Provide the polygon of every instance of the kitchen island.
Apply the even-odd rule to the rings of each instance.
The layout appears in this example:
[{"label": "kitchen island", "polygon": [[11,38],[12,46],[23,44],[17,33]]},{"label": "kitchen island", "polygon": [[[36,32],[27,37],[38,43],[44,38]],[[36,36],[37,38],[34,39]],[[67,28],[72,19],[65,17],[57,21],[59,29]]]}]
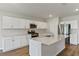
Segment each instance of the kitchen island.
[{"label": "kitchen island", "polygon": [[65,42],[64,38],[59,37],[55,38],[57,37],[35,37],[37,38],[33,38],[29,40],[29,52],[30,56],[55,56],[65,48]]}]

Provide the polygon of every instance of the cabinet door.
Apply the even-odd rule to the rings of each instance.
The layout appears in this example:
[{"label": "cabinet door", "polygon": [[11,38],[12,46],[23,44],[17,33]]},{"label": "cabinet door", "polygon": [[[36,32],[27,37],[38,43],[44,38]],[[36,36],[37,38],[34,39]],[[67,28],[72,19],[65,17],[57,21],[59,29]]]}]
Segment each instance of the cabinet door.
[{"label": "cabinet door", "polygon": [[25,28],[28,29],[30,28],[30,20],[25,20]]},{"label": "cabinet door", "polygon": [[28,44],[26,38],[26,36],[16,36],[15,39],[14,44],[16,49],[17,48],[18,48],[26,46]]},{"label": "cabinet door", "polygon": [[12,17],[4,16],[3,17],[2,24],[2,28],[12,28],[13,27],[13,23],[14,21]]},{"label": "cabinet door", "polygon": [[12,29],[10,28],[15,29],[22,29],[29,28],[29,20],[17,18],[13,17],[3,16],[2,25],[3,28],[8,28]]},{"label": "cabinet door", "polygon": [[13,45],[14,45],[14,49],[20,48],[20,39],[16,37],[17,38],[12,39],[14,40]]},{"label": "cabinet door", "polygon": [[13,28],[18,29],[24,29],[25,27],[25,20],[24,19],[16,18],[15,17],[13,24]]},{"label": "cabinet door", "polygon": [[26,22],[25,19],[20,19],[20,23],[18,24],[20,24],[20,28],[21,28],[25,29],[26,25],[25,27]]},{"label": "cabinet door", "polygon": [[42,21],[41,28],[43,29],[47,29],[47,23],[43,22]]},{"label": "cabinet door", "polygon": [[18,19],[20,18],[16,19],[15,20],[14,28],[26,29],[30,28],[30,24],[29,20],[23,19]]},{"label": "cabinet door", "polygon": [[47,29],[47,23],[43,22],[37,22],[37,29]]},{"label": "cabinet door", "polygon": [[5,51],[9,51],[13,49],[13,45],[12,38],[4,38],[3,50],[5,53]]},{"label": "cabinet door", "polygon": [[14,39],[14,44],[13,42],[14,46],[14,49],[20,48],[21,47],[21,43],[20,45],[21,41],[20,36],[15,36]]},{"label": "cabinet door", "polygon": [[27,46],[28,44],[28,40],[27,42],[26,36],[22,36],[20,37],[21,39],[21,44],[22,48],[23,46]]}]

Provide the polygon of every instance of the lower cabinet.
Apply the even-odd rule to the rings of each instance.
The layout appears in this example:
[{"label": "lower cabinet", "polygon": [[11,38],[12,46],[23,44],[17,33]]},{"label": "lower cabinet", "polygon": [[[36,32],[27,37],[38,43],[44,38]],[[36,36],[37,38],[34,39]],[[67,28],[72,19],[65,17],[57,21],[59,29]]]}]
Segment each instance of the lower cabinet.
[{"label": "lower cabinet", "polygon": [[14,37],[13,40],[13,49],[16,49],[21,47],[20,44],[21,40],[16,37]]},{"label": "lower cabinet", "polygon": [[27,37],[23,36],[19,38],[22,39],[20,43],[20,46],[24,46],[28,45],[27,42],[27,40],[25,38]]},{"label": "lower cabinet", "polygon": [[[18,47],[23,47],[28,45],[27,39],[28,40],[26,37],[27,36],[16,36],[15,39],[16,41],[15,45],[16,43]],[[18,42],[18,43],[17,44],[17,42]]]},{"label": "lower cabinet", "polygon": [[2,45],[3,49],[3,52],[12,50],[13,48],[13,42],[12,38],[8,37],[7,37],[3,39],[3,45],[2,43],[3,47]]},{"label": "lower cabinet", "polygon": [[26,37],[27,36],[17,36],[13,37],[5,37],[3,40],[2,49],[3,47],[3,52],[9,51],[12,50],[23,47],[28,45],[27,42],[28,44]]}]

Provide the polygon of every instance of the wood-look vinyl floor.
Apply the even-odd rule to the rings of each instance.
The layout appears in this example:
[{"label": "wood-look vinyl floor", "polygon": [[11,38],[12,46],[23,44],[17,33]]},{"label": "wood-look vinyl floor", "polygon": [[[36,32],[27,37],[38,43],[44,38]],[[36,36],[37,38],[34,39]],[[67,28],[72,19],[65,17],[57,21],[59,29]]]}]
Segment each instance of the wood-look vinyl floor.
[{"label": "wood-look vinyl floor", "polygon": [[79,45],[66,45],[64,50],[57,55],[59,56],[79,56]]},{"label": "wood-look vinyl floor", "polygon": [[[66,45],[65,49],[56,56],[79,56],[79,45],[75,46],[77,45]],[[0,56],[29,56],[29,51],[28,47],[24,47],[22,48],[21,48],[10,51],[2,53],[0,53]]]},{"label": "wood-look vinyl floor", "polygon": [[24,47],[22,48],[21,48],[9,51],[8,52],[0,53],[0,56],[29,56],[29,54],[28,47]]}]

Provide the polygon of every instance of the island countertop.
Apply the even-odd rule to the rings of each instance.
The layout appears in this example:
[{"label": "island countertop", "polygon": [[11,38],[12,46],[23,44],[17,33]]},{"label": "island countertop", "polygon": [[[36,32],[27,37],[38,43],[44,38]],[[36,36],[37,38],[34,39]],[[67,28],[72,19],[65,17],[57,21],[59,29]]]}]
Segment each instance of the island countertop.
[{"label": "island countertop", "polygon": [[50,45],[61,40],[62,39],[64,39],[64,36],[60,36],[56,37],[37,37],[32,39],[40,42],[46,45]]}]

